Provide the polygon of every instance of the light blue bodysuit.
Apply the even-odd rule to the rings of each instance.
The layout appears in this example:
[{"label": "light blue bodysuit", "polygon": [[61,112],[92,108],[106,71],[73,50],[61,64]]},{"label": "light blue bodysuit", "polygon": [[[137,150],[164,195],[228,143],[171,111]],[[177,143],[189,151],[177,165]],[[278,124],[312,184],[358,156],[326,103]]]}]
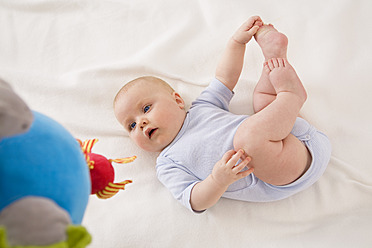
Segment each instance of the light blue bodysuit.
[{"label": "light blue bodysuit", "polygon": [[[185,118],[182,128],[172,143],[163,150],[158,157],[156,167],[158,179],[170,190],[174,197],[191,210],[190,199],[191,191],[195,184],[207,178],[211,173],[215,164],[220,160],[227,151],[233,149],[233,139],[239,125],[250,116],[244,115],[237,115],[229,112],[228,106],[234,94],[222,83],[215,78],[210,84],[192,104]],[[318,180],[325,170],[330,158],[331,146],[327,136],[317,130],[303,119],[297,118],[291,133],[306,145],[312,156],[312,163],[304,175],[293,183],[283,186],[275,186],[264,182],[257,178],[253,173],[246,177],[237,181],[229,186],[223,197],[245,201],[260,202],[265,202],[283,199],[307,188]]]}]

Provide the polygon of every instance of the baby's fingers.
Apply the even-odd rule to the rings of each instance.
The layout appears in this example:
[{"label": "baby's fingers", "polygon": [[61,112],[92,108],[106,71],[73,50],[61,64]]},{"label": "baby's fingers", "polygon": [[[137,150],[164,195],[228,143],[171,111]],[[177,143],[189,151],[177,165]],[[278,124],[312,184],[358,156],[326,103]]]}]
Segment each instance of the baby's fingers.
[{"label": "baby's fingers", "polygon": [[239,177],[243,178],[247,176],[253,172],[254,170],[254,168],[249,168],[248,170],[240,172],[236,175],[241,176]]},{"label": "baby's fingers", "polygon": [[252,36],[256,34],[256,33],[260,27],[261,26],[255,26],[257,25],[254,26],[247,31],[248,34]]},{"label": "baby's fingers", "polygon": [[241,149],[240,149],[231,157],[226,165],[231,168],[235,168],[236,163],[240,160],[244,153],[245,152]]},{"label": "baby's fingers", "polygon": [[246,167],[251,160],[251,158],[249,157],[247,157],[243,160],[237,165],[232,169],[235,174],[237,174],[245,167]]},{"label": "baby's fingers", "polygon": [[261,22],[261,27],[263,22],[259,16],[253,16],[249,18],[244,24],[248,29],[253,27],[255,25],[259,25]]},{"label": "baby's fingers", "polygon": [[221,160],[224,164],[227,164],[234,154],[235,154],[237,153],[233,150],[230,150],[226,152],[223,156]]}]

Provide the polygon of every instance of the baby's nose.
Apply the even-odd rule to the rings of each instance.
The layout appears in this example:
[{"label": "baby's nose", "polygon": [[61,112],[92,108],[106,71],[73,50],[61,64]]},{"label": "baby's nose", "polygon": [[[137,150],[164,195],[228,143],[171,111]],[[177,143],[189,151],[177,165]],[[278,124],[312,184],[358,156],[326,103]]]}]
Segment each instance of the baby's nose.
[{"label": "baby's nose", "polygon": [[148,120],[144,119],[140,121],[140,126],[142,129],[148,124]]}]

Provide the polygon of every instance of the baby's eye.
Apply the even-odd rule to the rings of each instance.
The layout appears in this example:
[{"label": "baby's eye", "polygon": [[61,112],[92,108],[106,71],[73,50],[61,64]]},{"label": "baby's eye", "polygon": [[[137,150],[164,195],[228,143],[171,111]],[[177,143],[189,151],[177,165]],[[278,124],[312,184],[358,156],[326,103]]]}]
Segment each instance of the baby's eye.
[{"label": "baby's eye", "polygon": [[131,130],[135,128],[136,124],[136,122],[134,122],[129,125]]},{"label": "baby's eye", "polygon": [[149,111],[150,107],[150,105],[146,105],[148,106],[145,106],[143,110],[144,112],[145,113]]}]

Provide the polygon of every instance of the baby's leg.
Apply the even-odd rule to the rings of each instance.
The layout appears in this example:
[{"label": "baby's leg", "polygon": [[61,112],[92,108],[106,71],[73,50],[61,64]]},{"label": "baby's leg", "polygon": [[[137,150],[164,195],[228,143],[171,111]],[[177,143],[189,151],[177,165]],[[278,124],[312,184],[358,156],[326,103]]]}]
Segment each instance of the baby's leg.
[{"label": "baby's leg", "polygon": [[307,169],[311,161],[311,157],[307,149],[297,138],[290,134],[296,119],[301,108],[306,99],[306,92],[301,82],[293,68],[285,59],[272,59],[265,63],[265,67],[263,72],[267,74],[274,88],[277,95],[275,100],[266,107],[243,122],[239,127],[234,138],[234,149],[243,148],[247,155],[252,157],[250,164],[255,170],[254,172],[257,177],[268,183],[276,185],[284,185],[293,182],[303,174]]},{"label": "baby's leg", "polygon": [[[287,37],[283,34],[279,32],[271,25],[263,25],[254,36],[257,42],[261,48],[266,61],[272,58],[286,58],[287,49],[288,41]],[[270,81],[268,74],[263,71],[259,80],[255,88],[253,95],[253,104],[254,112],[257,113],[272,102],[276,97],[276,92]]]},{"label": "baby's leg", "polygon": [[271,83],[267,74],[263,72],[262,72],[261,76],[254,90],[253,97],[253,105],[254,113],[256,113],[260,111],[267,106],[273,101],[276,99],[276,94],[275,90],[271,84]]}]

